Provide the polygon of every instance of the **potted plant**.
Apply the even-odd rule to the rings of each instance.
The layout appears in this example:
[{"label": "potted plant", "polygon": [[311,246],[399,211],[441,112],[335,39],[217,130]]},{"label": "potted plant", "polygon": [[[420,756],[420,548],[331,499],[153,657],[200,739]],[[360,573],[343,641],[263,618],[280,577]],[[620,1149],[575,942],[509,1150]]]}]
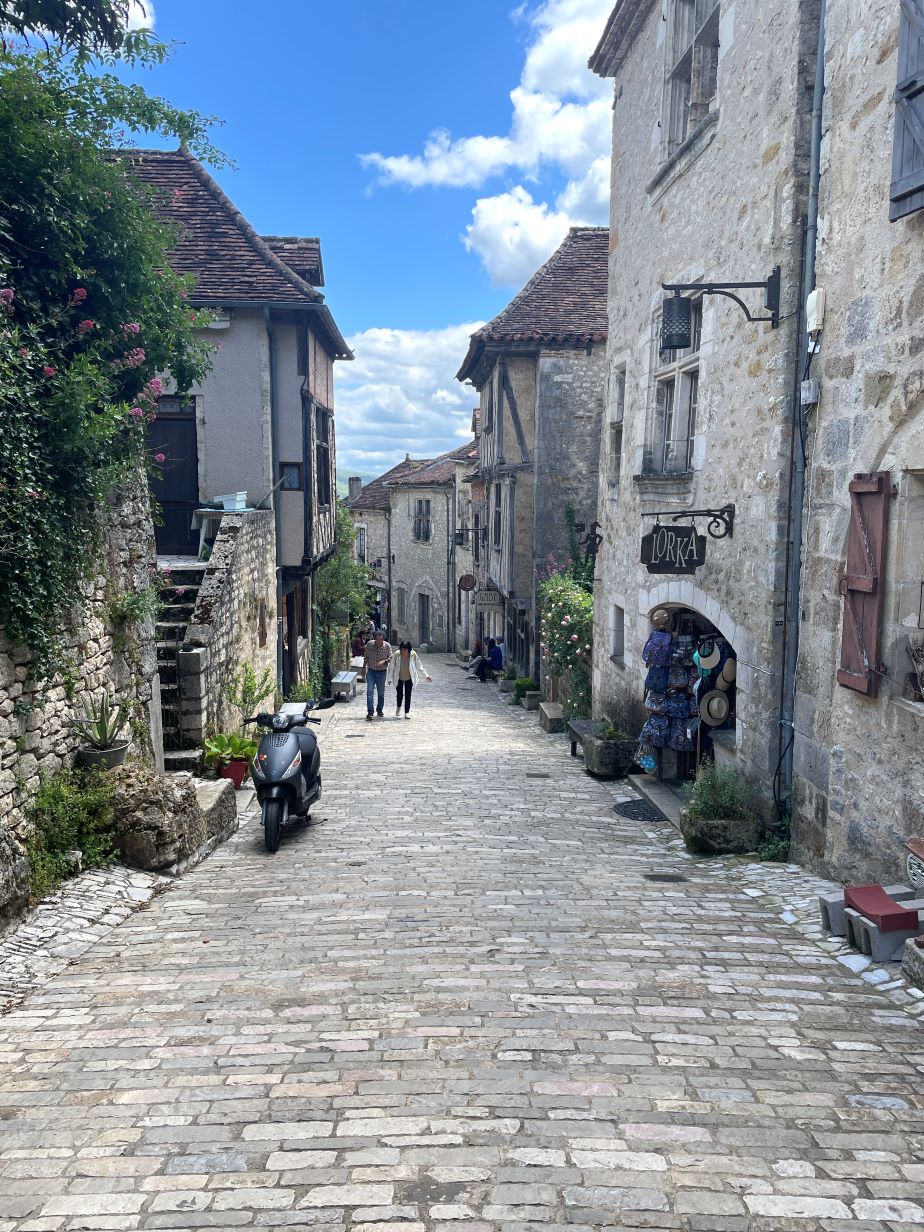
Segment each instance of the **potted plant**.
[{"label": "potted plant", "polygon": [[515,705],[524,703],[525,696],[528,692],[537,690],[538,687],[535,681],[530,677],[519,677],[514,680],[512,704]]},{"label": "potted plant", "polygon": [[87,698],[83,700],[85,717],[73,720],[73,724],[87,739],[88,745],[78,749],[78,757],[85,766],[111,769],[124,763],[131,743],[130,739],[121,741],[117,738],[127,722],[128,713],[126,705],[121,703],[112,708],[108,695],[104,693],[96,709]]},{"label": "potted plant", "polygon": [[585,770],[600,777],[615,778],[624,778],[634,763],[638,740],[618,729],[611,723],[606,723],[599,731],[585,737],[583,743]]},{"label": "potted plant", "polygon": [[502,693],[512,693],[514,689],[515,683],[517,678],[515,669],[510,668],[499,678],[499,691]]},{"label": "potted plant", "polygon": [[763,836],[763,824],[749,806],[744,783],[736,770],[730,767],[717,767],[714,763],[704,762],[700,767],[696,781],[688,791],[687,805],[680,811],[680,828],[688,850],[703,854],[722,854],[754,851],[759,845]]},{"label": "potted plant", "polygon": [[205,765],[217,767],[218,776],[230,779],[234,784],[236,791],[240,789],[247,775],[250,763],[256,754],[257,748],[256,742],[246,737],[236,734],[217,733],[205,739]]}]

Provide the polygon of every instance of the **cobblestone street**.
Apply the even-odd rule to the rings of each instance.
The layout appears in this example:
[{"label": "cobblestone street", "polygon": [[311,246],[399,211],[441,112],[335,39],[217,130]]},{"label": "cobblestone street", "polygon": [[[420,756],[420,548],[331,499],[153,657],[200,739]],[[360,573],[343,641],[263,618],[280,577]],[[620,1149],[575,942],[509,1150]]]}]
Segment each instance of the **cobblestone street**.
[{"label": "cobblestone street", "polygon": [[[686,858],[669,827],[626,822],[611,811],[617,792],[587,776],[562,737],[547,737],[530,716],[434,655],[435,684],[416,689],[414,720],[366,723],[363,698],[330,712],[323,732],[324,824],[293,830],[270,857],[253,815],[213,857],[113,929],[0,1022],[0,1231],[71,1229],[309,1228],[332,1232],[488,1232],[535,1227],[685,1229],[691,1232],[749,1229],[924,1229],[924,1035],[919,1017],[796,928],[738,868]],[[666,872],[686,880],[649,880]]]}]

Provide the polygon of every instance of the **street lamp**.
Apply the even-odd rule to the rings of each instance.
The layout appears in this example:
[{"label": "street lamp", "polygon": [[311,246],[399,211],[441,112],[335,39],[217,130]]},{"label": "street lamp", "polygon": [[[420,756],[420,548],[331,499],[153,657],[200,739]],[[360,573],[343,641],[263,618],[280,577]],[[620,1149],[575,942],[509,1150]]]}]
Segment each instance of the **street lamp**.
[{"label": "street lamp", "polygon": [[[693,341],[692,299],[681,293],[696,291],[702,295],[721,295],[731,299],[742,309],[749,322],[766,322],[776,329],[780,322],[780,293],[781,271],[776,265],[767,280],[723,283],[662,284],[662,290],[674,293],[663,301],[660,347],[660,351],[673,351],[689,349]],[[768,314],[764,316],[754,316],[735,290],[758,289],[764,290],[764,306]]]}]

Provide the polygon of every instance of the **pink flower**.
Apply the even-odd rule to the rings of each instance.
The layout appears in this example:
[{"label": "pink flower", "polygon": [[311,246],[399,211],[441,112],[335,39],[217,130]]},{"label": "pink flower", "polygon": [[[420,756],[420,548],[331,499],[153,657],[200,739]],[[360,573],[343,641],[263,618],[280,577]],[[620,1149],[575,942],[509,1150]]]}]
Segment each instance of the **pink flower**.
[{"label": "pink flower", "polygon": [[166,461],[166,457],[164,453],[159,453],[154,456],[154,461],[160,465]]},{"label": "pink flower", "polygon": [[588,644],[586,644],[584,648],[586,652],[591,650],[591,646]]},{"label": "pink flower", "polygon": [[561,627],[567,627],[567,620],[563,620],[559,623],[561,623]]},{"label": "pink flower", "polygon": [[7,287],[0,289],[0,302],[8,305],[12,303],[15,298],[15,293],[12,288]]},{"label": "pink flower", "polygon": [[86,289],[82,287],[77,287],[71,294],[69,301],[69,306],[74,306],[82,303],[86,301],[88,293]]},{"label": "pink flower", "polygon": [[132,418],[137,419],[142,418],[144,413],[142,408],[138,406],[130,408],[129,414]]},{"label": "pink flower", "polygon": [[53,377],[56,373],[56,368],[48,365],[42,367],[42,373],[47,377]]},{"label": "pink flower", "polygon": [[86,319],[79,322],[75,330],[80,337],[86,334],[95,327],[95,322],[91,319]]},{"label": "pink flower", "polygon": [[187,591],[187,587],[178,587],[175,592],[177,596],[181,597],[185,595]]},{"label": "pink flower", "polygon": [[170,575],[172,572],[172,568],[169,566],[163,566],[161,570],[165,575]]},{"label": "pink flower", "polygon": [[19,348],[19,353],[23,358],[28,358],[30,354],[29,348],[23,346]]},{"label": "pink flower", "polygon": [[570,641],[573,642],[577,642],[578,640],[578,636],[579,635],[575,634],[571,636]]},{"label": "pink flower", "polygon": [[121,329],[125,336],[132,336],[140,334],[140,327],[137,323],[130,322],[122,324]]}]

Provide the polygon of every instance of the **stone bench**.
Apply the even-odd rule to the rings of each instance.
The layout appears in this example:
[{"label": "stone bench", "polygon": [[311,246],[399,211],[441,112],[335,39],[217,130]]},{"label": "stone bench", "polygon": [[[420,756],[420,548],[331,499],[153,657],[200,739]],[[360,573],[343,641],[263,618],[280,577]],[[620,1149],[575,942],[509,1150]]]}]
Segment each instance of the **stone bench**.
[{"label": "stone bench", "polygon": [[334,698],[348,701],[356,695],[358,673],[354,671],[342,671],[333,677],[331,683],[331,691]]},{"label": "stone bench", "polygon": [[597,721],[582,719],[571,719],[566,726],[570,741],[570,753],[572,757],[577,756],[577,747],[579,743],[583,751],[584,740],[589,736],[599,735],[604,729],[604,724]]},{"label": "stone bench", "polygon": [[548,733],[558,733],[564,730],[563,710],[560,703],[547,701],[540,704],[539,709],[539,719],[541,728]]}]

